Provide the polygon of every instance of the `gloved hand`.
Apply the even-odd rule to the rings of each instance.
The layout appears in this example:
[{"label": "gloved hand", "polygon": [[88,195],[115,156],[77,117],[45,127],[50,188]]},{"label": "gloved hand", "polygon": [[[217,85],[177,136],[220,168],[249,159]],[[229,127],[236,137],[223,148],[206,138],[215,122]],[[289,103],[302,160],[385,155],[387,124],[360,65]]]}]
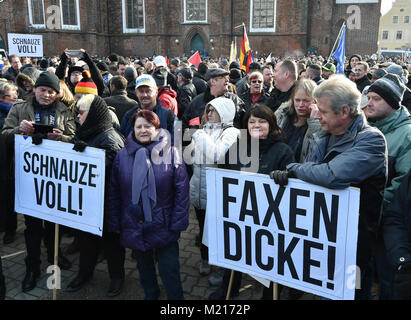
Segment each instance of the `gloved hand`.
[{"label": "gloved hand", "polygon": [[47,134],[43,133],[36,133],[32,135],[32,143],[35,145],[40,145],[42,142],[42,140],[47,138]]},{"label": "gloved hand", "polygon": [[81,140],[79,140],[74,143],[73,150],[77,151],[78,152],[83,152],[87,146],[87,143]]},{"label": "gloved hand", "polygon": [[411,262],[408,262],[400,266],[402,267],[398,270],[394,276],[392,289],[394,295],[394,299],[399,300],[411,300]]},{"label": "gloved hand", "polygon": [[269,173],[270,177],[270,178],[274,180],[275,183],[281,186],[284,186],[288,184],[288,178],[291,177],[290,172],[286,170],[275,170]]}]

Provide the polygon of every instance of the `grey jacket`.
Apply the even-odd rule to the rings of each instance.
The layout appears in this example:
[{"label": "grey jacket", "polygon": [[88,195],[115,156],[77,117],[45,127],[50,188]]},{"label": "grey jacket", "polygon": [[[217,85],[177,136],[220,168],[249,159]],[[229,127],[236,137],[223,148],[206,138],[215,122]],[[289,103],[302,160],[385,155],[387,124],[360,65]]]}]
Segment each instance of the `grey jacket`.
[{"label": "grey jacket", "polygon": [[341,140],[333,146],[329,152],[326,152],[330,134],[321,130],[321,131],[314,135],[314,141],[307,156],[306,162],[302,164],[296,163],[289,164],[286,168],[293,172],[297,178],[318,185],[334,189],[341,189],[346,188],[352,185],[358,184],[374,175],[387,174],[387,158],[388,156],[385,138],[380,131],[368,125],[363,112],[354,119]]}]

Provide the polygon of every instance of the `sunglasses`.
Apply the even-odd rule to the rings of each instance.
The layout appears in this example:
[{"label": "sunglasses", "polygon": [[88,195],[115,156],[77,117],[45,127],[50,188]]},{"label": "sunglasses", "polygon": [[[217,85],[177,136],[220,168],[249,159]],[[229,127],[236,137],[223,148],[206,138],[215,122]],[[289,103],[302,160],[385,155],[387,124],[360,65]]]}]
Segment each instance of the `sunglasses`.
[{"label": "sunglasses", "polygon": [[260,84],[264,81],[260,80],[251,80],[252,85],[253,84],[257,84],[256,83]]}]

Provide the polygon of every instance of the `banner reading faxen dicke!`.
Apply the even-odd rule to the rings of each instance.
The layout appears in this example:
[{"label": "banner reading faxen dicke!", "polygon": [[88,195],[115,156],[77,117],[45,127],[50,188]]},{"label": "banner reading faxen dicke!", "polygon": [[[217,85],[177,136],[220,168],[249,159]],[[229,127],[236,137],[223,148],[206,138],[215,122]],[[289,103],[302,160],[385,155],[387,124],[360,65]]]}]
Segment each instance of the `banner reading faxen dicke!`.
[{"label": "banner reading faxen dicke!", "polygon": [[103,229],[104,207],[105,161],[105,150],[87,147],[83,153],[72,150],[73,144],[58,142],[44,139],[39,146],[34,145],[31,138],[20,135],[15,135],[15,211],[24,214],[101,236]]},{"label": "banner reading faxen dicke!", "polygon": [[207,198],[206,229],[203,241],[209,246],[209,263],[238,271],[331,299],[350,300],[354,299],[356,279],[356,255],[359,208],[359,190],[354,188],[342,190],[332,190],[314,185],[295,179],[290,179],[287,186],[281,187],[274,183],[267,175],[255,174],[219,169],[207,169]]}]

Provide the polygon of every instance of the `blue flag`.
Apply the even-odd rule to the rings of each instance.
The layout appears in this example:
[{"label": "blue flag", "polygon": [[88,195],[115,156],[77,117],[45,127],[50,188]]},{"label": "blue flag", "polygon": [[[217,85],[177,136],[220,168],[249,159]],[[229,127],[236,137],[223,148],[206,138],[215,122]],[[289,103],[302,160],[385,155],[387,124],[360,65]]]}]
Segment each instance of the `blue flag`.
[{"label": "blue flag", "polygon": [[336,51],[334,52],[333,56],[337,61],[337,68],[336,73],[339,74],[343,74],[344,72],[345,51],[345,39],[346,27],[344,24],[342,31],[340,41]]}]

